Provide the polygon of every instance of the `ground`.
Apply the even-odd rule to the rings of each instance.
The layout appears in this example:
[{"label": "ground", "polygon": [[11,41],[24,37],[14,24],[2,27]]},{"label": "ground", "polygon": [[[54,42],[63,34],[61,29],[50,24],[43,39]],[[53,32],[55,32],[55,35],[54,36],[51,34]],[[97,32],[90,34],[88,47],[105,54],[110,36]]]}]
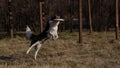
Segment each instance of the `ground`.
[{"label": "ground", "polygon": [[0,68],[38,68],[76,68],[120,68],[120,42],[119,40],[115,40],[114,32],[98,32],[100,33],[95,32],[90,34],[88,32],[84,32],[83,35],[83,45],[81,46],[78,42],[78,33],[76,32],[71,33],[67,32],[61,32],[63,33],[59,33],[59,39],[57,40],[48,40],[44,43],[39,52],[37,58],[37,60],[34,60],[34,49],[27,55],[26,56],[26,52],[29,46],[30,42],[31,41],[27,40],[24,36],[16,36],[14,39],[10,40],[12,39],[5,37],[4,39],[3,36],[0,40]]}]

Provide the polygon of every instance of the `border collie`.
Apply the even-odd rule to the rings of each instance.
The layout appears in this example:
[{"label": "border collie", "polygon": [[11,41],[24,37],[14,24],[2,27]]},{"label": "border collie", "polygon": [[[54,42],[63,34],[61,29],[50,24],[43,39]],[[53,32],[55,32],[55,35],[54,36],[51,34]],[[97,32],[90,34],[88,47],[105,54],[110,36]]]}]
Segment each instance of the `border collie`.
[{"label": "border collie", "polygon": [[37,57],[38,51],[39,51],[41,46],[47,39],[51,39],[55,40],[58,39],[58,35],[57,30],[58,32],[58,26],[60,22],[60,21],[64,21],[64,19],[60,19],[60,17],[58,16],[54,16],[56,17],[52,17],[47,23],[45,28],[42,33],[41,33],[37,35],[33,34],[33,33],[29,27],[27,25],[26,30],[26,35],[27,37],[31,42],[30,46],[26,53],[27,55],[34,46],[36,51],[35,52],[34,58],[36,61],[36,55]]}]

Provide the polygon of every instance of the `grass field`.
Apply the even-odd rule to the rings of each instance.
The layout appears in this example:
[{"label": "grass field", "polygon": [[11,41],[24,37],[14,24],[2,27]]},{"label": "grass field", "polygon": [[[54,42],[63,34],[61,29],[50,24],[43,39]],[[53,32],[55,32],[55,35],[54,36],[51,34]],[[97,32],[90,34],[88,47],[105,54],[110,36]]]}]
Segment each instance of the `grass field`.
[{"label": "grass field", "polygon": [[37,60],[34,60],[34,49],[27,55],[26,56],[26,52],[30,43],[25,37],[15,36],[17,37],[12,40],[11,40],[8,38],[6,38],[0,39],[0,68],[120,68],[120,41],[116,40],[114,40],[114,33],[112,32],[103,32],[99,33],[93,32],[95,33],[90,34],[86,32],[83,33],[83,44],[81,47],[78,43],[78,33],[74,32],[75,33],[71,33],[63,32],[64,33],[59,33],[59,39],[54,41],[52,40],[48,40],[44,43],[39,52],[37,58]]}]

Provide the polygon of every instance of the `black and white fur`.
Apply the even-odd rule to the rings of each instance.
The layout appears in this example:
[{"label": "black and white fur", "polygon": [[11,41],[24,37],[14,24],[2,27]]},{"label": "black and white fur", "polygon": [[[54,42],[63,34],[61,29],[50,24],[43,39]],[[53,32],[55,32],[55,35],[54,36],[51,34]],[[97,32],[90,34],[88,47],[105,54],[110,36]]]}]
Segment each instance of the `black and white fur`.
[{"label": "black and white fur", "polygon": [[27,37],[31,42],[30,46],[26,53],[27,55],[34,46],[36,51],[35,52],[34,58],[36,61],[36,55],[37,57],[38,51],[39,51],[41,46],[47,39],[51,39],[55,40],[58,39],[58,35],[57,30],[58,32],[58,26],[60,22],[61,21],[56,19],[61,19],[59,17],[55,16],[56,17],[52,17],[48,22],[46,25],[46,27],[43,31],[43,32],[37,35],[34,35],[30,28],[27,26],[26,29],[26,35]]}]

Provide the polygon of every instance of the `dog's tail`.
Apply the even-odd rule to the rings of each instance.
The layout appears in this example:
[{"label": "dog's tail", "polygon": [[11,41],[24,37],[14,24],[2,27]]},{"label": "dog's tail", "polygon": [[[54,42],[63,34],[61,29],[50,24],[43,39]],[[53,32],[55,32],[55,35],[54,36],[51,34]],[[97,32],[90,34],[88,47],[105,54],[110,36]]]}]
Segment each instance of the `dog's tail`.
[{"label": "dog's tail", "polygon": [[29,40],[31,38],[33,33],[32,32],[30,28],[28,27],[30,26],[26,26],[26,36]]}]

